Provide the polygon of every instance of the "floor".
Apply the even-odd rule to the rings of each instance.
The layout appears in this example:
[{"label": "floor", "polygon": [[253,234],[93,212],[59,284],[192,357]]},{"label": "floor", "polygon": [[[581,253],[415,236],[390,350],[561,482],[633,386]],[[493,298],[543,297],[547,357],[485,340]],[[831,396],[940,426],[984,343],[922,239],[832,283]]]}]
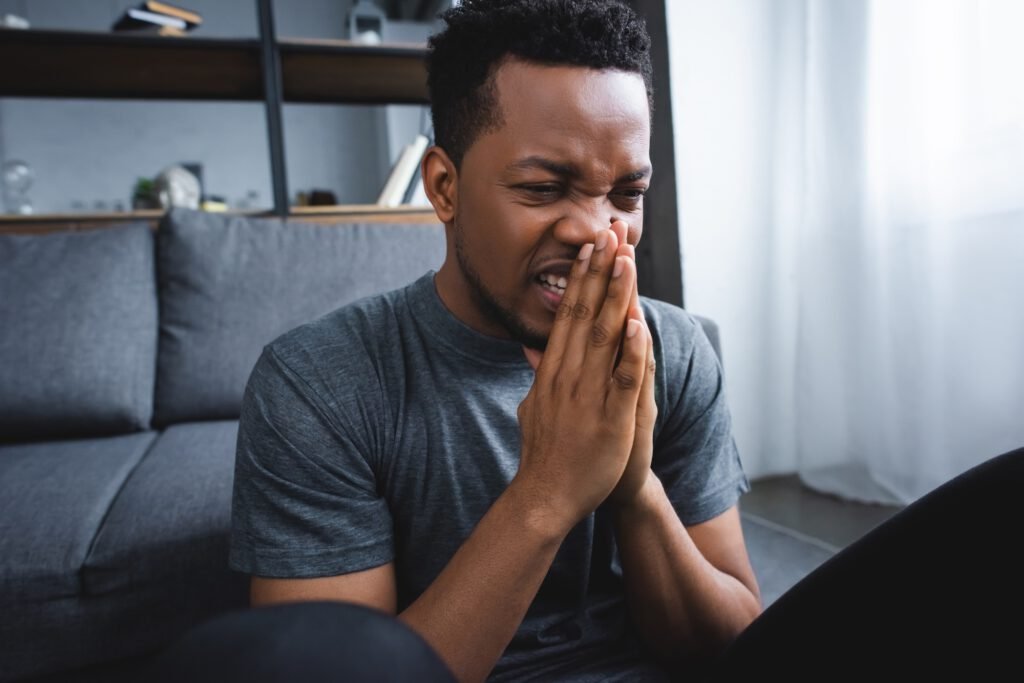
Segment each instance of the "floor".
[{"label": "floor", "polygon": [[802,485],[796,474],[758,479],[752,482],[751,491],[742,498],[741,507],[744,513],[750,514],[816,539],[837,549],[845,547],[899,511],[900,507],[884,505],[866,505],[844,501],[836,497],[819,493]]},{"label": "floor", "polygon": [[796,475],[757,479],[751,483],[751,491],[742,498],[740,503],[745,537],[753,566],[758,577],[765,606],[769,605],[790,587],[837,552],[856,540],[900,510],[897,506],[857,504],[816,492],[803,486]]}]

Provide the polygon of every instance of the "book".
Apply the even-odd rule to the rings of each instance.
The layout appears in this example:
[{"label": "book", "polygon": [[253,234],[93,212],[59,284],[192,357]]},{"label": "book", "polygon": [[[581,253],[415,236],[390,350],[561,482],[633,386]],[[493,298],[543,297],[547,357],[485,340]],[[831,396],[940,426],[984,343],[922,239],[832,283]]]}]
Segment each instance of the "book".
[{"label": "book", "polygon": [[119,32],[129,32],[138,35],[143,34],[150,35],[182,37],[189,35],[186,31],[181,29],[169,26],[160,26],[151,24],[128,29],[118,29]]},{"label": "book", "polygon": [[413,196],[416,192],[417,188],[422,186],[421,164],[418,162],[414,174],[410,180],[409,184],[404,193],[401,203],[405,205],[411,204]]},{"label": "book", "polygon": [[129,7],[112,27],[114,31],[134,30],[154,27],[152,26],[175,28],[183,31],[188,28],[187,22],[178,18]]},{"label": "book", "polygon": [[430,208],[431,204],[427,196],[425,188],[422,182],[422,178],[418,176],[417,182],[416,182],[411,195],[405,203],[413,206],[426,207]]},{"label": "book", "polygon": [[390,174],[377,200],[378,205],[388,207],[397,206],[401,204],[419,165],[423,155],[428,146],[429,140],[425,135],[417,135],[413,142],[405,146],[392,167]]},{"label": "book", "polygon": [[202,16],[195,11],[187,9],[167,3],[154,0],[148,0],[141,3],[138,7],[138,9],[151,12],[178,18],[186,22],[190,28],[199,25],[202,21]]}]

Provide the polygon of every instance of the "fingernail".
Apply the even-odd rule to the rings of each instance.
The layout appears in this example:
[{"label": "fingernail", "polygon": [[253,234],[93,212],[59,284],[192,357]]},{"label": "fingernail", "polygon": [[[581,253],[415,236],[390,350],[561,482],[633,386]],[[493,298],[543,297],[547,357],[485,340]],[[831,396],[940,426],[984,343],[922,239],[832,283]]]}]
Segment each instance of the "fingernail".
[{"label": "fingernail", "polygon": [[594,243],[588,243],[582,246],[578,255],[578,259],[584,261],[588,259],[591,255],[594,249]]},{"label": "fingernail", "polygon": [[635,336],[639,332],[641,327],[641,323],[635,319],[630,319],[627,324],[627,328],[626,333],[627,338],[631,338]]},{"label": "fingernail", "polygon": [[595,246],[595,251],[600,251],[606,247],[608,240],[608,231],[603,229],[598,235],[596,239]]},{"label": "fingernail", "polygon": [[615,278],[619,277],[622,273],[624,268],[625,259],[621,256],[616,257],[613,269],[612,277]]}]

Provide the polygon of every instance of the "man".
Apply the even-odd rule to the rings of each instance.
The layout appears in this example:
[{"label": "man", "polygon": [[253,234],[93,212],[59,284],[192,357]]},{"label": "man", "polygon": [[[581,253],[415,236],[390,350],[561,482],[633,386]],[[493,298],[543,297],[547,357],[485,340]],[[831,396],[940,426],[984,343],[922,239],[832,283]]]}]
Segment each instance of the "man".
[{"label": "man", "polygon": [[431,39],[430,88],[437,145],[426,152],[421,168],[427,195],[446,228],[448,251],[444,265],[406,288],[353,304],[285,335],[266,348],[250,379],[243,406],[237,457],[231,560],[235,568],[252,575],[253,605],[319,600],[355,602],[393,615],[425,639],[459,680],[541,678],[611,680],[652,679],[719,652],[760,613],[760,601],[735,506],[747,484],[734,446],[718,363],[699,326],[679,308],[637,297],[634,249],[643,228],[643,196],[650,180],[650,39],[633,11],[611,0],[477,1],[448,11],[445,31]]}]

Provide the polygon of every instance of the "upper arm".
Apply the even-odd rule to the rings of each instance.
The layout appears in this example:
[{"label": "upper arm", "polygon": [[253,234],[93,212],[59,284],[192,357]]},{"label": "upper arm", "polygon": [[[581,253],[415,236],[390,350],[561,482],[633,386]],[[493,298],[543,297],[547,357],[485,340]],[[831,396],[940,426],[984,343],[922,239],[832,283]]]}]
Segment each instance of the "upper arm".
[{"label": "upper arm", "polygon": [[749,559],[743,535],[738,506],[734,505],[723,513],[705,522],[687,527],[687,531],[701,553],[716,569],[737,579],[760,601],[759,587]]},{"label": "upper arm", "polygon": [[285,579],[254,576],[251,581],[250,598],[252,606],[262,606],[280,603],[310,601],[338,601],[360,604],[380,610],[392,615],[397,612],[397,592],[393,563],[389,563],[369,569],[341,575],[315,578]]},{"label": "upper arm", "polygon": [[[230,567],[251,576],[290,577],[300,581],[317,577],[354,575],[393,561],[393,527],[387,502],[379,490],[374,451],[379,440],[372,417],[383,410],[369,398],[374,392],[355,391],[346,393],[338,406],[322,398],[331,389],[318,380],[318,364],[288,345],[283,357],[268,347],[253,370],[242,402],[233,486]],[[349,378],[352,364],[338,363],[339,374]],[[366,386],[365,378],[359,377],[357,386]]]}]

